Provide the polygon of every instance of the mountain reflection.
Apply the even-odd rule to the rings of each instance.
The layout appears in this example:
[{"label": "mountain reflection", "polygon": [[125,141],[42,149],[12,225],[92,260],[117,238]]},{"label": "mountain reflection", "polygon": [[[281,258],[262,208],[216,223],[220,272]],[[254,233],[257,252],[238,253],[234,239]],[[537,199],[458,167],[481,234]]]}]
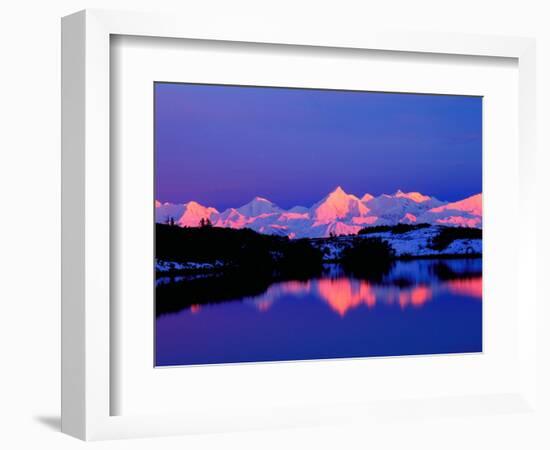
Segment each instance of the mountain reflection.
[{"label": "mountain reflection", "polygon": [[450,292],[455,294],[469,296],[481,300],[482,296],[482,277],[477,278],[457,279],[449,281],[446,284]]},{"label": "mountain reflection", "polygon": [[200,313],[205,305],[238,301],[253,305],[258,312],[266,313],[272,310],[277,303],[283,299],[293,301],[297,299],[315,299],[327,305],[331,311],[343,318],[357,308],[373,309],[378,306],[396,307],[402,310],[413,308],[419,309],[443,293],[482,300],[481,260],[442,260],[398,261],[384,276],[371,279],[359,278],[346,273],[341,266],[333,264],[325,267],[323,274],[307,280],[277,280],[242,274],[219,274],[215,276],[193,278],[177,277],[172,278],[166,277],[157,279],[157,315],[188,309],[193,314]]},{"label": "mountain reflection", "polygon": [[432,290],[430,286],[422,285],[406,288],[400,288],[396,286],[378,286],[362,280],[347,278],[324,278],[303,282],[283,282],[272,285],[262,297],[250,299],[260,312],[266,312],[275,304],[278,299],[288,294],[314,296],[325,302],[334,312],[343,317],[352,309],[362,306],[373,308],[379,303],[390,305],[397,305],[403,309],[409,307],[420,307],[432,298]]},{"label": "mountain reflection", "polygon": [[345,278],[338,279],[322,279],[315,282],[318,293],[323,300],[327,302],[330,307],[341,316],[345,315],[349,309],[354,308],[362,304],[372,308],[376,303],[376,297],[371,286],[367,282]]}]

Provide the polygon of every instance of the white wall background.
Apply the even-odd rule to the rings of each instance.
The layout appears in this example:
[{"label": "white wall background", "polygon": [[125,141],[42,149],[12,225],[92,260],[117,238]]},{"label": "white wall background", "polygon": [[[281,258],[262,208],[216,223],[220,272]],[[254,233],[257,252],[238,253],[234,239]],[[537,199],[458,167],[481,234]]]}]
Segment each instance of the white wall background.
[{"label": "white wall background", "polygon": [[[239,21],[265,15],[283,26],[287,23],[329,28],[387,23],[388,28],[435,31],[452,31],[538,37],[539,155],[539,203],[541,207],[540,224],[547,223],[550,191],[547,172],[550,168],[550,8],[546,0],[463,0],[455,2],[439,0],[341,0],[332,2],[287,0],[265,2],[250,0],[211,1],[161,0],[52,0],[12,0],[0,6],[0,190],[2,202],[2,216],[0,222],[0,263],[1,267],[0,304],[1,371],[0,376],[0,447],[10,449],[46,447],[61,449],[82,448],[85,444],[59,433],[60,289],[60,206],[60,17],[84,8],[126,9],[148,11],[168,10],[193,15],[206,22],[212,14],[224,16],[237,26]],[[536,421],[529,416],[502,415],[489,417],[442,419],[419,418],[373,427],[366,422],[362,428],[336,427],[325,429],[303,429],[131,441],[105,442],[90,444],[102,449],[167,447],[200,449],[317,448],[467,448],[549,448],[548,419]],[[546,278],[550,266],[539,256],[539,275]],[[549,250],[548,238],[541,233],[540,247]],[[545,374],[550,379],[547,358],[540,361]],[[548,342],[549,331],[542,328],[541,333]],[[539,349],[549,356],[549,348]]]}]

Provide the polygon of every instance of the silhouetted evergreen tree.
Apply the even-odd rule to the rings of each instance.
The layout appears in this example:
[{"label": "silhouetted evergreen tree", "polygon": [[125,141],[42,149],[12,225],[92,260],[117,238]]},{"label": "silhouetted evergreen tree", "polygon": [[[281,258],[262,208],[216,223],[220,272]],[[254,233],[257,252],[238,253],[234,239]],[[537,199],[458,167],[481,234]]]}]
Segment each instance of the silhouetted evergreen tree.
[{"label": "silhouetted evergreen tree", "polygon": [[395,252],[392,246],[385,240],[378,238],[365,238],[356,241],[342,252],[341,263],[346,270],[356,276],[372,280],[379,280],[384,274],[388,273],[393,265],[395,257]]},{"label": "silhouetted evergreen tree", "polygon": [[211,227],[213,226],[211,220],[208,218],[201,218],[199,224],[199,226],[200,228]]}]

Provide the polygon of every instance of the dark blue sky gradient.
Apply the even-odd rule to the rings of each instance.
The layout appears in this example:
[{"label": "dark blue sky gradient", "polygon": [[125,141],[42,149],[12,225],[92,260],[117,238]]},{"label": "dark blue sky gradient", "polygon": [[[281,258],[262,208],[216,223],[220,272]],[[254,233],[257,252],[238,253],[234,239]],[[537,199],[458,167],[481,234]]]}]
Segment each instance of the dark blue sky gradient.
[{"label": "dark blue sky gradient", "polygon": [[257,195],[265,197],[285,208],[297,205],[311,206],[338,185],[354,195],[392,193],[397,190],[418,191],[451,202],[482,191],[482,98],[475,97],[403,94],[185,84],[155,83],[156,199],[181,203],[192,200],[221,209],[244,204]]}]

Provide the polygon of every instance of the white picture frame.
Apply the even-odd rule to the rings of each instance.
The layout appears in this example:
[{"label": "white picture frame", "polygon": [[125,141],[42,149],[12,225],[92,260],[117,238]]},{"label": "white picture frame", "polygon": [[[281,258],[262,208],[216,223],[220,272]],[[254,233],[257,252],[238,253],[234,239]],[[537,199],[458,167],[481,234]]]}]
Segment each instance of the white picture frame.
[{"label": "white picture frame", "polygon": [[479,396],[427,399],[416,407],[469,414],[495,412],[504,406],[519,411],[537,411],[536,368],[536,316],[535,267],[536,237],[534,233],[520,231],[535,229],[534,187],[535,157],[535,43],[533,39],[429,33],[425,34],[355,30],[317,35],[303,30],[281,29],[266,23],[253,23],[237,29],[226,23],[195,23],[192,18],[167,15],[88,10],[65,17],[62,23],[62,125],[62,228],[62,431],[85,440],[154,436],[199,432],[250,429],[286,425],[317,424],[335,418],[384,415],[388,413],[388,404],[339,404],[326,413],[313,404],[291,409],[279,408],[268,414],[252,414],[230,419],[230,413],[197,417],[181,414],[112,415],[111,395],[114,388],[111,378],[111,336],[116,325],[111,320],[110,300],[111,216],[110,212],[111,186],[114,176],[110,167],[110,62],[110,39],[112,35],[196,39],[211,41],[297,45],[304,47],[328,47],[336,49],[362,49],[386,51],[513,58],[519,62],[519,145],[520,149],[518,197],[523,199],[518,206],[522,219],[518,236],[518,282],[522,289],[522,300],[518,313],[519,358],[522,363],[516,391],[487,396],[482,403]]}]

